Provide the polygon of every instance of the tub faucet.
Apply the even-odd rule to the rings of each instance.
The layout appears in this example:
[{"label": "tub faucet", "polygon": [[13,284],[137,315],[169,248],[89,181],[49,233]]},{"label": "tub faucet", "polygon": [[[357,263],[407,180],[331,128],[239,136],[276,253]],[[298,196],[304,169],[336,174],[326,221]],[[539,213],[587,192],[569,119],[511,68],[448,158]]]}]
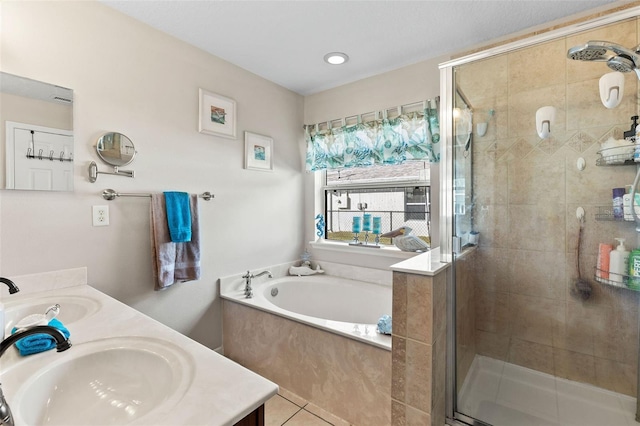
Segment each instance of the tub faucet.
[{"label": "tub faucet", "polygon": [[[25,337],[35,334],[47,334],[55,338],[57,351],[60,352],[64,351],[70,348],[71,344],[61,331],[54,327],[50,326],[34,326],[17,332],[5,339],[0,344],[0,358],[6,351],[6,350],[19,340]],[[14,422],[10,408],[0,386],[0,425],[13,426]]]},{"label": "tub faucet", "polygon": [[249,271],[244,275],[241,277],[245,279],[245,287],[244,292],[245,298],[251,298],[253,297],[253,293],[251,285],[251,279],[259,277],[268,274],[268,277],[271,278],[273,277],[271,272],[267,270],[266,270],[254,275]]},{"label": "tub faucet", "polygon": [[16,293],[20,290],[19,289],[14,282],[9,279],[2,277],[0,277],[0,282],[1,282],[8,286],[9,290],[9,293],[12,294]]}]

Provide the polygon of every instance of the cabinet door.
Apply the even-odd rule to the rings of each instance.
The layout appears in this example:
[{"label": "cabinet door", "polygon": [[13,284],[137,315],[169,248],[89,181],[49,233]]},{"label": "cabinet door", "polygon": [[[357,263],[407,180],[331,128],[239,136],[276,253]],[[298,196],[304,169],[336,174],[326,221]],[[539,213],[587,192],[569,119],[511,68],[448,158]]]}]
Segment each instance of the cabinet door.
[{"label": "cabinet door", "polygon": [[261,406],[241,420],[233,426],[264,426],[264,405]]}]

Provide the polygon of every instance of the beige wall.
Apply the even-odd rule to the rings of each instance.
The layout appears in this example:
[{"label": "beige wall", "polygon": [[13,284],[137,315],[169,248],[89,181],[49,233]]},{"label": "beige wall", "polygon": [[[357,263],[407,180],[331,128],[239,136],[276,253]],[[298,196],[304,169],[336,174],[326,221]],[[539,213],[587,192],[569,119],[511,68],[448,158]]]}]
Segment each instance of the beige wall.
[{"label": "beige wall", "polygon": [[[491,108],[497,111],[486,135],[475,139],[474,150],[475,223],[481,234],[475,269],[476,320],[478,353],[501,359],[561,377],[588,383],[635,396],[638,340],[638,293],[596,283],[593,279],[598,242],[612,243],[615,237],[625,237],[630,248],[638,247],[633,223],[595,221],[594,216],[600,205],[611,206],[611,189],[633,183],[635,166],[595,167],[599,144],[613,135],[619,139],[631,123],[630,116],[638,114],[638,80],[634,73],[626,74],[625,97],[621,106],[611,110],[604,108],[599,99],[598,79],[610,70],[601,62],[588,63],[566,59],[567,49],[590,40],[609,40],[625,46],[636,46],[639,40],[637,18],[606,27],[570,36],[460,67],[456,78],[474,108],[474,121]],[[575,260],[579,225],[575,215],[578,205],[586,210],[580,273],[593,284],[593,294],[587,302],[571,294],[577,276]],[[535,133],[535,111],[545,105],[556,105],[557,117],[550,140],[540,140]],[[575,163],[580,156],[586,160],[587,168],[579,172]]]},{"label": "beige wall", "polygon": [[[0,275],[9,276],[87,266],[91,285],[214,349],[221,344],[221,312],[216,279],[248,269],[286,262],[298,258],[303,248],[303,181],[299,146],[302,139],[303,99],[299,95],[157,31],[96,2],[2,2],[1,70],[74,89],[75,99],[75,192],[67,194],[13,191],[0,191]],[[99,194],[105,187],[124,192],[160,192],[166,190],[215,193],[215,200],[200,203],[203,275],[200,281],[176,285],[164,292],[154,292],[151,272],[148,198],[123,198],[107,203]],[[100,170],[108,170],[95,156],[95,140],[105,131],[123,132],[134,141],[139,155],[128,168],[136,171],[135,179],[101,175],[95,184],[88,183],[87,168],[90,161],[98,161]],[[198,133],[198,88],[230,97],[237,101],[237,140],[231,140]],[[274,137],[274,173],[243,170],[244,130]],[[111,226],[91,227],[91,205],[109,204]]]}]

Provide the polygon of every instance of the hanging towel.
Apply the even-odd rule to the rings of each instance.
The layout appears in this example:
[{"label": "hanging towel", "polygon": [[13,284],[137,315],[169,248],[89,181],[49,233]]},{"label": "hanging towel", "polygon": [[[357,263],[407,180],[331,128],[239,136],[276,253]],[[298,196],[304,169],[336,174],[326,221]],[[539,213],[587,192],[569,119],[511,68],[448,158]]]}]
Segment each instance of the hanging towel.
[{"label": "hanging towel", "polygon": [[201,274],[200,263],[200,246],[198,200],[197,195],[189,195],[191,215],[191,242],[173,243],[171,239],[167,221],[165,205],[165,196],[161,194],[152,194],[150,211],[151,243],[152,260],[155,290],[163,290],[177,282],[195,280],[199,279]]},{"label": "hanging towel", "polygon": [[172,242],[187,242],[191,240],[192,233],[191,224],[191,212],[189,198],[189,193],[168,191],[164,193],[165,198],[167,222]]},{"label": "hanging towel", "polygon": [[[15,343],[16,348],[18,349],[21,356],[25,356],[46,351],[57,347],[56,341],[52,336],[42,333],[38,333],[22,338]],[[48,325],[56,328],[62,332],[67,339],[70,337],[70,332],[60,321],[54,318],[49,321]],[[17,330],[14,326],[11,333],[13,334],[17,332]]]}]

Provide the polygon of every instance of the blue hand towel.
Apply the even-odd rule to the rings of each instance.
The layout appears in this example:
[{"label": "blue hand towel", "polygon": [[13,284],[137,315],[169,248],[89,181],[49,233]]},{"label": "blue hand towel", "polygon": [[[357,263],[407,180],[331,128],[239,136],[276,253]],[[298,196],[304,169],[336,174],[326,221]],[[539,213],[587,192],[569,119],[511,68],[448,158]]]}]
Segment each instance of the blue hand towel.
[{"label": "blue hand towel", "polygon": [[191,241],[192,232],[191,231],[191,211],[190,207],[189,194],[182,192],[173,192],[169,191],[164,193],[168,226],[172,242],[187,242]]},{"label": "blue hand towel", "polygon": [[[46,351],[51,349],[56,348],[56,341],[52,336],[42,333],[41,333],[28,336],[21,339],[16,342],[15,345],[18,349],[21,356],[26,356],[28,355]],[[49,321],[48,325],[59,329],[67,339],[70,337],[70,332],[60,321],[55,318]],[[14,327],[12,330],[12,335],[18,330]]]}]

